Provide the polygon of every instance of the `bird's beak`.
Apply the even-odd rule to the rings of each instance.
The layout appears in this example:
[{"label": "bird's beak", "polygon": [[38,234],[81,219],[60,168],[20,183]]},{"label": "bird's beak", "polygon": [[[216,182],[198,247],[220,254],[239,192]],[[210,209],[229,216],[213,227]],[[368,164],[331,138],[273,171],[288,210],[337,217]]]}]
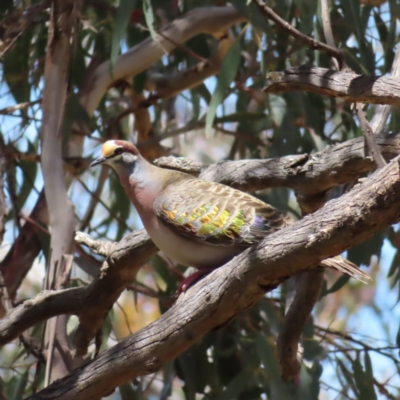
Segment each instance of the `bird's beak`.
[{"label": "bird's beak", "polygon": [[105,157],[99,157],[90,164],[90,168],[105,162],[106,160],[107,162],[107,158]]}]

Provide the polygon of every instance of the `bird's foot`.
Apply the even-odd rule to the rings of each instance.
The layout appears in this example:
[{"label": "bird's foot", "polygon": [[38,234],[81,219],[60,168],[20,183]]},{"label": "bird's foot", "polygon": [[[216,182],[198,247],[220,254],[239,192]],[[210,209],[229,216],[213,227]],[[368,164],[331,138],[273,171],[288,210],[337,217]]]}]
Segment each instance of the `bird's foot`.
[{"label": "bird's foot", "polygon": [[179,296],[182,292],[185,293],[187,289],[203,277],[208,274],[214,269],[211,268],[203,268],[185,278],[179,285],[178,289],[177,290],[177,296]]}]

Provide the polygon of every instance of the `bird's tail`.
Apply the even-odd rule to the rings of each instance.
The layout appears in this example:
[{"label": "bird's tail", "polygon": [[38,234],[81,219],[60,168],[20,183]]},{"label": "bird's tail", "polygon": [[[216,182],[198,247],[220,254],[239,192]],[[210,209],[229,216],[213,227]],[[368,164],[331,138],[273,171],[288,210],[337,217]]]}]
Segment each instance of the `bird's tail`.
[{"label": "bird's tail", "polygon": [[358,266],[346,259],[340,256],[330,258],[326,259],[321,262],[320,265],[327,268],[331,268],[335,269],[352,277],[364,283],[366,283],[373,279],[361,270]]}]

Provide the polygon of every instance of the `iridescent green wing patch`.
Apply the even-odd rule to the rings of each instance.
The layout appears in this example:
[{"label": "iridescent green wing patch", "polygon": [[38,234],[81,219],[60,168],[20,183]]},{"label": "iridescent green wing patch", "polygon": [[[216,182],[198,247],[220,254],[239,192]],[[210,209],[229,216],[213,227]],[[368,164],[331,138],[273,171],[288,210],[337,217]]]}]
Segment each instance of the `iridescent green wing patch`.
[{"label": "iridescent green wing patch", "polygon": [[265,236],[282,225],[283,216],[277,210],[247,194],[219,184],[195,179],[171,184],[155,199],[154,210],[164,223],[177,233],[195,240],[215,245],[221,245],[225,246],[238,245],[248,246],[257,242]]},{"label": "iridescent green wing patch", "polygon": [[244,214],[239,210],[231,219],[231,211],[226,209],[221,211],[217,205],[206,205],[193,209],[183,210],[178,210],[178,206],[172,207],[166,202],[157,202],[156,213],[166,224],[176,232],[200,241],[204,241],[211,244],[230,245],[240,240],[241,227],[245,224],[245,219]]}]

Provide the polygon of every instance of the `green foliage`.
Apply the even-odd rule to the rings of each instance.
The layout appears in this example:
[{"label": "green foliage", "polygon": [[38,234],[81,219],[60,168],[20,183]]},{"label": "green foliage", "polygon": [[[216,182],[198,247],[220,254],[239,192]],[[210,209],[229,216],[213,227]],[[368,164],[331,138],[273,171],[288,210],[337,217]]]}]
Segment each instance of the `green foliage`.
[{"label": "green foliage", "polygon": [[[160,135],[172,135],[161,145],[173,148],[170,153],[212,163],[227,159],[262,159],[322,151],[328,146],[360,136],[362,132],[350,104],[338,99],[307,92],[288,92],[267,94],[262,91],[268,73],[307,64],[332,69],[332,59],[325,53],[309,49],[261,14],[253,2],[242,0],[131,0],[82,2],[79,27],[72,38],[71,61],[67,67],[68,93],[62,127],[64,154],[71,170],[66,176],[69,195],[81,220],[89,214],[87,230],[93,237],[111,241],[119,240],[131,230],[143,228],[114,172],[102,184],[100,170],[88,172],[78,166],[99,155],[100,143],[111,138],[135,139],[132,105],[126,88],[129,84],[135,92],[150,96],[148,75],[194,74],[205,58],[219,66],[217,75],[192,85],[171,99],[161,99],[148,108],[152,130],[145,139],[146,158],[154,158],[166,154],[157,147]],[[393,399],[400,397],[399,364],[400,233],[397,225],[376,234],[363,243],[348,250],[346,257],[372,274],[373,283],[364,286],[344,276],[326,274],[318,302],[303,331],[300,346],[302,355],[299,375],[291,382],[284,382],[281,378],[276,342],[293,295],[290,281],[263,298],[259,303],[224,325],[210,332],[179,356],[161,367],[160,372],[121,385],[113,395],[113,399],[259,400],[274,399],[296,400],[341,399],[373,400],[383,398]],[[32,214],[36,200],[43,187],[41,164],[29,158],[32,154],[40,155],[41,104],[48,39],[49,11],[45,9],[36,14],[1,58],[0,71],[1,148],[6,145],[5,186],[7,209],[3,255],[15,261],[9,269],[17,276],[32,248],[40,246],[40,251],[31,270],[18,289],[15,302],[33,297],[42,289],[51,251],[47,216]],[[333,0],[328,2],[335,44],[343,50],[347,65],[358,73],[369,75],[390,74],[400,35],[398,27],[399,5],[397,0],[390,0],[379,6],[364,5],[358,0]],[[158,45],[157,31],[168,32],[167,24],[201,7],[224,6],[229,3],[249,20],[230,27],[234,41],[221,60],[216,57],[225,28],[214,37],[207,32],[213,27],[207,22],[205,31],[181,43],[146,70],[134,76],[127,72],[125,78],[110,86],[90,117],[85,107],[88,93],[102,89],[96,67],[105,61],[110,75],[122,58],[117,57],[150,37]],[[117,306],[109,311],[96,340],[102,352],[124,338],[130,331],[136,331],[169,310],[185,268],[157,254],[143,266],[138,278],[138,291],[122,295]],[[17,341],[0,352],[0,398],[19,400],[43,388],[45,365]],[[318,0],[266,1],[279,16],[306,35],[325,41]],[[81,286],[102,275],[102,258],[76,246],[70,287]],[[295,195],[289,188],[273,188],[255,193],[257,197],[290,214],[302,217]],[[23,2],[0,0],[0,20],[14,14],[40,1]],[[400,110],[394,107],[384,130],[399,132]],[[39,323],[29,333],[36,345],[43,343],[44,323]],[[0,21],[0,47],[9,29]],[[177,31],[186,32],[192,27],[183,18]],[[26,232],[32,224],[35,233],[33,246]],[[31,101],[31,103],[10,111],[3,109]],[[369,105],[368,118],[372,118],[377,107]],[[94,357],[96,351],[90,346],[88,360]],[[71,340],[77,330],[74,326],[69,332]],[[172,132],[181,127],[179,137]]]},{"label": "green foliage", "polygon": [[115,24],[112,35],[111,54],[111,67],[115,64],[120,48],[120,43],[124,36],[132,13],[136,6],[137,0],[120,0],[117,11],[117,14],[115,20]]},{"label": "green foliage", "polygon": [[[26,102],[30,100],[29,66],[29,60],[30,44],[31,38],[29,34],[24,33],[11,49],[7,52],[3,58],[2,69],[2,78],[6,83],[16,103]],[[25,109],[21,111],[21,116],[25,123],[27,117]]]},{"label": "green foliage", "polygon": [[24,373],[18,376],[14,376],[5,386],[5,398],[12,400],[20,400],[22,397],[28,382],[28,376],[29,372],[27,369]]},{"label": "green foliage", "polygon": [[387,232],[383,231],[376,234],[371,238],[359,245],[354,247],[348,251],[348,258],[352,261],[358,265],[370,265],[371,260],[370,258],[374,255],[380,258],[384,239],[387,237]]},{"label": "green foliage", "polygon": [[158,38],[156,30],[156,25],[155,27],[156,20],[151,0],[143,0],[143,10],[147,26],[153,39],[157,44],[158,42]]},{"label": "green foliage", "polygon": [[[113,173],[110,177],[111,188],[110,186],[111,193],[113,193],[113,197],[111,201],[110,210],[113,214],[114,218],[116,216],[121,221],[127,221],[129,217],[130,209],[130,203],[129,199],[126,195],[125,192],[118,179]],[[115,237],[118,242],[127,231],[127,225],[119,223],[117,233]]]},{"label": "green foliage", "polygon": [[216,113],[218,107],[222,101],[229,87],[237,72],[239,65],[241,49],[240,44],[238,40],[237,39],[233,45],[230,48],[226,54],[221,66],[220,71],[218,75],[217,85],[209,105],[207,114],[206,119],[206,125],[205,129],[207,135],[209,132],[213,124]]},{"label": "green foliage", "polygon": [[119,391],[121,396],[121,400],[138,400],[141,398],[140,397],[133,387],[132,384],[128,383],[119,387]]}]

